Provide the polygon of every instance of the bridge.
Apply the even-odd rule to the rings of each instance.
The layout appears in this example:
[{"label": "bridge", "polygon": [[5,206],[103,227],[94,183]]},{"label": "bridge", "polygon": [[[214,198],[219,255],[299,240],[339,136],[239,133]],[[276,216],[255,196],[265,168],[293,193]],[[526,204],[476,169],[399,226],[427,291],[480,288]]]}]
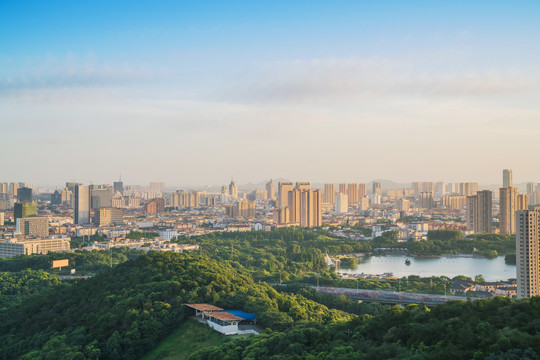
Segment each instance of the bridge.
[{"label": "bridge", "polygon": [[410,304],[418,304],[422,303],[426,305],[438,305],[453,300],[459,300],[464,301],[468,298],[460,296],[452,296],[429,294],[414,293],[390,291],[376,290],[341,288],[310,286],[313,288],[322,293],[329,294],[335,296],[345,295],[347,298],[368,302],[374,302],[392,304],[399,304],[403,305]]}]

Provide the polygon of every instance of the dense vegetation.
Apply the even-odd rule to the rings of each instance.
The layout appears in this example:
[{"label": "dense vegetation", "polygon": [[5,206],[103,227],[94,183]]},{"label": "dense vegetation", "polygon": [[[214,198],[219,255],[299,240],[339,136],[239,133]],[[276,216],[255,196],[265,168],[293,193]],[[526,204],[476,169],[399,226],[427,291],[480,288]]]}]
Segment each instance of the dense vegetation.
[{"label": "dense vegetation", "polygon": [[397,242],[397,231],[390,231],[383,233],[383,235],[372,240],[372,248],[400,248],[405,250],[414,255],[434,255],[457,254],[477,254],[491,258],[495,257],[499,254],[515,253],[515,235],[491,234],[481,234],[473,235],[466,239],[463,238],[463,233],[457,230],[437,230],[428,232],[428,239],[425,241],[419,241]]},{"label": "dense vegetation", "polygon": [[233,267],[250,270],[256,279],[272,281],[278,281],[281,274],[281,280],[288,280],[289,276],[299,276],[308,271],[323,270],[327,268],[324,258],[324,253],[334,254],[372,251],[369,243],[341,238],[337,238],[322,231],[318,232],[287,229],[280,229],[271,232],[213,233],[188,239],[180,238],[177,242],[196,243],[201,246],[201,254],[217,260],[230,262]]},{"label": "dense vegetation", "polygon": [[256,284],[247,272],[236,270],[225,264],[206,258],[184,254],[160,253],[150,253],[119,265],[113,269],[101,271],[95,277],[34,295],[0,313],[0,359],[61,359],[65,358],[84,359],[135,359],[156,346],[159,341],[182,323],[190,312],[182,303],[209,302],[225,308],[238,308],[257,313],[258,321],[263,326],[283,330],[294,324],[309,322],[329,324],[351,320],[354,316],[337,310],[332,310],[300,295],[279,293],[265,283]]},{"label": "dense vegetation", "polygon": [[60,283],[60,279],[56,275],[40,270],[26,269],[20,272],[0,272],[0,310],[5,310],[6,306],[19,302],[27,296],[38,293],[43,290],[58,286]]},{"label": "dense vegetation", "polygon": [[410,305],[404,308],[394,306],[380,315],[357,318],[349,322],[327,326],[316,324],[305,324],[283,331],[270,331],[258,336],[229,342],[220,346],[202,349],[190,357],[193,360],[218,359],[492,359],[538,359],[540,355],[540,298],[512,301],[505,297],[471,302],[452,302],[429,309],[422,305]]},{"label": "dense vegetation", "polygon": [[51,272],[52,260],[69,259],[70,268],[74,268],[80,272],[95,272],[101,269],[109,268],[111,265],[111,256],[112,258],[112,264],[115,265],[136,257],[144,253],[144,251],[137,250],[133,250],[129,248],[113,248],[112,251],[93,251],[77,250],[73,252],[52,252],[45,255],[25,255],[8,258],[0,258],[0,272],[4,271],[17,272],[27,269],[38,270],[47,270]]}]

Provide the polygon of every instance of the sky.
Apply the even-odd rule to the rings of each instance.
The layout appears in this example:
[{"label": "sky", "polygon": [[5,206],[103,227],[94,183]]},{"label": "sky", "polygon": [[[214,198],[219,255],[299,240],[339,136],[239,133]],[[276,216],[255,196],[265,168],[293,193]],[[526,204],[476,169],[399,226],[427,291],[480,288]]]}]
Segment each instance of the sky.
[{"label": "sky", "polygon": [[232,176],[240,184],[276,178],[318,182],[365,182],[375,179],[389,179],[400,182],[423,181],[476,181],[487,184],[501,183],[503,168],[513,168],[514,182],[540,181],[540,20],[540,2],[536,1],[220,1],[23,1],[0,0],[0,180],[52,185],[74,180],[86,183],[111,183],[121,174],[126,183],[139,185],[162,180],[168,185],[227,184]]}]

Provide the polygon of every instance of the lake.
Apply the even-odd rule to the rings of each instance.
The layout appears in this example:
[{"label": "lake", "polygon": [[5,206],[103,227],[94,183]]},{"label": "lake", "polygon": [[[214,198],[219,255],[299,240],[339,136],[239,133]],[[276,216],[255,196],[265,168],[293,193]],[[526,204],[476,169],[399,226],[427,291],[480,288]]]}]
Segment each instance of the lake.
[{"label": "lake", "polygon": [[[510,278],[516,278],[516,265],[505,265],[504,256],[500,256],[493,259],[489,259],[478,257],[456,256],[430,257],[412,257],[411,256],[375,256],[359,258],[358,264],[355,269],[340,268],[339,271],[343,273],[359,274],[363,272],[367,274],[381,274],[387,272],[392,272],[394,276],[401,277],[411,275],[418,275],[422,277],[439,276],[446,276],[452,278],[458,275],[464,275],[472,278],[481,273],[486,281],[493,281],[506,280]],[[405,264],[406,259],[411,261],[410,265]]]}]

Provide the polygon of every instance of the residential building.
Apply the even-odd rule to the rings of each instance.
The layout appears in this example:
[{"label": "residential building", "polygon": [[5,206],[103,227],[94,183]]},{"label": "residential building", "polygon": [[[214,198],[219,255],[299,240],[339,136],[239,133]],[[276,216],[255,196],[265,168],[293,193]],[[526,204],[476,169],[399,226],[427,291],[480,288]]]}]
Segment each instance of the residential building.
[{"label": "residential building", "polygon": [[516,239],[516,265],[517,295],[518,298],[525,298],[540,295],[540,265],[539,261],[540,245],[540,209],[536,208],[532,210],[521,210],[516,212],[516,222],[517,226]]},{"label": "residential building", "polygon": [[267,196],[269,200],[274,201],[276,200],[275,191],[275,186],[272,179],[270,179],[270,180],[266,185]]},{"label": "residential building", "polygon": [[333,207],[335,200],[335,184],[332,183],[328,183],[324,185],[324,203],[331,204]]},{"label": "residential building", "polygon": [[95,211],[94,222],[95,225],[100,226],[121,225],[123,223],[124,209],[118,208],[102,208]]},{"label": "residential building", "polygon": [[467,197],[467,229],[475,232],[476,233],[492,233],[492,192],[488,190],[478,191],[476,195],[470,196]]},{"label": "residential building", "polygon": [[505,234],[513,234],[516,232],[515,223],[515,212],[517,209],[517,189],[512,187],[505,188],[500,188],[499,205],[500,210],[499,211],[500,233]]},{"label": "residential building", "polygon": [[278,206],[279,208],[283,208],[288,206],[288,193],[294,189],[294,186],[292,182],[279,182],[278,185]]},{"label": "residential building", "polygon": [[347,213],[348,211],[348,195],[345,193],[338,193],[337,195],[336,193],[335,208],[335,212],[340,213]]},{"label": "residential building", "polygon": [[503,188],[513,187],[512,170],[508,169],[504,169],[503,172]]},{"label": "residential building", "polygon": [[47,238],[49,235],[49,217],[24,217],[22,218],[16,218],[16,233],[20,233],[23,237],[32,237]]}]

